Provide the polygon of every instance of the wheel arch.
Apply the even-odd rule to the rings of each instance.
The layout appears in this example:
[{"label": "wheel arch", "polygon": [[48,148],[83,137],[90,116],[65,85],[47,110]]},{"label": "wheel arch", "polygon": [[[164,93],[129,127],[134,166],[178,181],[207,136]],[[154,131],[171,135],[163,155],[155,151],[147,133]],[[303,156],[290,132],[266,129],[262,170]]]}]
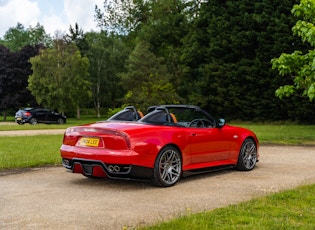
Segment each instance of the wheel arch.
[{"label": "wheel arch", "polygon": [[257,158],[258,160],[259,152],[259,141],[256,136],[248,136],[248,137],[244,139],[245,142],[246,139],[250,139],[254,141],[256,148],[257,154]]},{"label": "wheel arch", "polygon": [[164,149],[168,147],[174,147],[179,153],[181,158],[182,164],[182,168],[183,166],[183,154],[181,150],[178,145],[177,145],[174,143],[170,143],[166,144],[160,148],[155,157],[155,161],[156,160],[160,152]]},{"label": "wheel arch", "polygon": [[252,136],[247,136],[243,141],[247,140],[245,139],[249,139],[253,140],[257,148],[258,146],[258,144],[256,138],[255,138]]},{"label": "wheel arch", "polygon": [[259,143],[258,138],[254,135],[249,135],[251,134],[242,136],[241,141],[239,144],[240,146],[239,145],[239,150],[241,149],[243,144],[246,139],[252,139],[250,140],[254,141],[255,144],[258,151]]},{"label": "wheel arch", "polygon": [[168,147],[168,146],[176,148],[179,152],[181,156],[182,160],[183,159],[182,152],[178,145],[177,145],[173,143],[168,143],[170,144],[166,144],[166,145],[162,147],[160,151],[166,147]]}]

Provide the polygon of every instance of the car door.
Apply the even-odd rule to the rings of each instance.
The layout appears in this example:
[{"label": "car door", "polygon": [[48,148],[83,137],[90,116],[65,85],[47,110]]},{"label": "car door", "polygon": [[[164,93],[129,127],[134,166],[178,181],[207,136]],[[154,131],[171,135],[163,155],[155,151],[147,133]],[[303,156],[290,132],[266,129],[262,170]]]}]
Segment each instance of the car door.
[{"label": "car door", "polygon": [[46,113],[44,109],[37,109],[35,114],[34,116],[38,121],[39,122],[44,122],[46,119]]},{"label": "car door", "polygon": [[191,161],[193,164],[198,163],[226,160],[228,158],[230,149],[230,143],[227,136],[224,133],[224,129],[220,128],[208,127],[204,128],[196,127],[191,127],[189,131],[188,142],[189,140],[191,155]]},{"label": "car door", "polygon": [[57,116],[53,111],[47,110],[46,113],[46,122],[49,123],[56,122],[57,120]]},{"label": "car door", "polygon": [[229,153],[230,147],[228,138],[225,134],[224,127],[220,128],[217,128],[215,119],[210,116],[202,111],[191,107],[185,108],[179,108],[169,109],[169,112],[176,116],[177,124],[183,126],[186,130],[187,140],[190,152],[190,157],[189,164],[194,164],[201,163],[224,160],[229,157]]}]

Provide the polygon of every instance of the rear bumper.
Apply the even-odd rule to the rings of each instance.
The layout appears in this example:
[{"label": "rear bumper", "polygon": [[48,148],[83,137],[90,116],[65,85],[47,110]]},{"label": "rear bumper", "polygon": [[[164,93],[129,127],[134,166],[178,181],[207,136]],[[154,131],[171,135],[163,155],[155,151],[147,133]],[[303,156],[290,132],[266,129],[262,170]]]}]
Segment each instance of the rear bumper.
[{"label": "rear bumper", "polygon": [[153,169],[146,167],[134,165],[116,164],[106,164],[103,162],[98,160],[94,160],[74,158],[70,159],[64,158],[62,160],[62,165],[66,168],[70,170],[74,173],[80,173],[88,177],[108,177],[114,179],[127,179],[144,180],[148,180],[152,178],[153,173]]},{"label": "rear bumper", "polygon": [[16,117],[15,118],[15,122],[19,124],[23,124],[29,122],[29,119],[28,118]]},{"label": "rear bumper", "polygon": [[62,159],[62,163],[64,167],[70,170],[74,173],[80,173],[89,177],[104,177],[122,179],[126,179],[147,180],[152,178],[154,165],[154,160],[150,160],[144,156],[132,150],[113,150],[100,148],[72,146],[63,144],[60,149]]},{"label": "rear bumper", "polygon": [[154,166],[155,157],[149,154],[139,153],[135,151],[127,149],[125,150],[115,150],[103,148],[87,147],[73,146],[62,144],[60,151],[61,157],[67,159],[82,159],[94,161],[98,162],[102,162],[105,164],[111,164],[132,165],[136,165],[145,167],[149,168],[153,168]]}]

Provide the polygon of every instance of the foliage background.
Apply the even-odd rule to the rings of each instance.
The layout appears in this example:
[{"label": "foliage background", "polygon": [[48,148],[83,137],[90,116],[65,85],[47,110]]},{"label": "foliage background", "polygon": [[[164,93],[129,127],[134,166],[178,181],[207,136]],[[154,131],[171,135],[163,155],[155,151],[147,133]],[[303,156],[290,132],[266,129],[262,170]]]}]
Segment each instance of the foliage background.
[{"label": "foliage background", "polygon": [[[100,118],[102,108],[116,108],[133,103],[145,111],[145,105],[169,103],[181,103],[194,104],[202,107],[214,115],[230,120],[235,119],[253,121],[288,120],[306,123],[315,123],[313,116],[315,109],[314,103],[297,91],[293,96],[281,100],[274,95],[279,86],[290,84],[293,79],[280,76],[276,70],[272,69],[271,60],[283,53],[291,53],[297,50],[305,52],[310,48],[298,37],[293,35],[292,28],[297,20],[291,12],[294,5],[300,2],[296,0],[228,0],[186,1],[160,0],[123,0],[105,1],[102,9],[96,7],[94,14],[98,25],[103,31],[99,33],[82,31],[77,24],[62,36],[48,38],[40,24],[31,31],[18,24],[16,28],[10,28],[4,38],[0,40],[0,60],[2,68],[0,75],[0,97],[12,98],[11,93],[16,91],[14,87],[16,81],[25,82],[31,73],[31,68],[28,64],[23,67],[24,75],[7,73],[20,71],[15,64],[10,66],[5,56],[20,55],[26,43],[33,47],[40,44],[44,47],[54,49],[54,40],[63,39],[66,44],[76,45],[83,57],[87,57],[89,61],[89,81],[91,85],[92,97],[86,99],[85,108],[95,108],[95,114]],[[31,103],[34,98],[25,102],[17,100],[10,102],[2,101],[1,108],[3,112],[9,109],[13,110]],[[65,112],[69,114],[75,114],[70,106]],[[5,91],[5,85],[10,85],[10,94]],[[31,52],[30,57],[39,53]],[[17,41],[16,37],[23,38]]]}]

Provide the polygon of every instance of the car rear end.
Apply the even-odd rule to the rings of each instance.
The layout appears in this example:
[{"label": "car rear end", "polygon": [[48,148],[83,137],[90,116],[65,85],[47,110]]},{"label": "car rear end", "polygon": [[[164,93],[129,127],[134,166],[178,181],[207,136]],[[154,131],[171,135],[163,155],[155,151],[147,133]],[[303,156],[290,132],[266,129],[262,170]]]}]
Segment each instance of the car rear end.
[{"label": "car rear end", "polygon": [[16,112],[15,117],[15,122],[17,122],[19,124],[23,124],[29,122],[30,119],[32,115],[31,110],[30,108],[25,108],[27,109],[20,110]]},{"label": "car rear end", "polygon": [[62,163],[64,167],[70,170],[74,173],[80,173],[89,177],[105,177],[125,179],[147,179],[152,177],[152,169],[135,163],[137,162],[141,162],[141,158],[138,153],[132,150],[129,134],[121,130],[88,126],[76,126],[67,129],[64,135],[63,143],[60,149],[62,159]]}]

